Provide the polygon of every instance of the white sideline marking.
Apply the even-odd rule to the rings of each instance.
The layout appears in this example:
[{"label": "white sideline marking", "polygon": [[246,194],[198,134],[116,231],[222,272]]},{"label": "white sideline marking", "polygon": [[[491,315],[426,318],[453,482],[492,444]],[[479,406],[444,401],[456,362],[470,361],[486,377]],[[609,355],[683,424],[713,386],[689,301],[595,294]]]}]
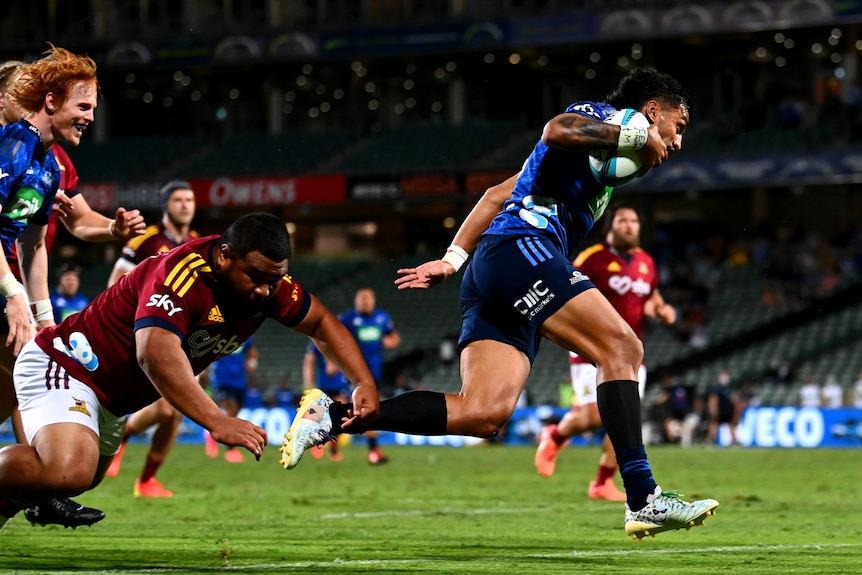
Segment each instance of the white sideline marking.
[{"label": "white sideline marking", "polygon": [[322,519],[329,520],[333,519],[356,518],[397,517],[416,516],[457,515],[478,515],[504,513],[519,513],[536,512],[536,507],[529,508],[498,508],[476,509],[467,509],[447,508],[431,510],[389,511],[367,512],[343,513],[332,513],[320,515]]},{"label": "white sideline marking", "polygon": [[[510,555],[498,555],[480,558],[485,562],[508,562],[515,560],[534,558],[596,558],[638,555],[689,554],[712,553],[742,553],[763,551],[787,550],[856,548],[862,547],[862,543],[828,544],[796,544],[721,546],[685,549],[640,549],[605,551],[576,551],[561,553]],[[271,563],[248,565],[234,565],[180,568],[111,569],[87,572],[93,575],[130,574],[186,573],[215,572],[219,571],[236,572],[251,570],[278,570],[304,568],[326,568],[338,565],[351,566],[365,566],[410,565],[458,560],[463,562],[464,558],[444,558],[403,559],[355,560],[310,561],[283,563]],[[81,575],[82,570],[53,570],[47,571],[41,570],[15,570],[16,575],[32,574],[37,575]]]}]

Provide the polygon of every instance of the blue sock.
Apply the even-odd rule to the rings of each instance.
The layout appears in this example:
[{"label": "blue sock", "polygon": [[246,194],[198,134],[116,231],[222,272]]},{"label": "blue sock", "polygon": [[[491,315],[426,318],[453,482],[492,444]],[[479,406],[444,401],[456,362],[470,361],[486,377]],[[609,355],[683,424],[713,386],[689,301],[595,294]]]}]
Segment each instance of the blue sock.
[{"label": "blue sock", "polygon": [[626,492],[628,506],[633,512],[645,507],[647,496],[653,493],[657,485],[653,477],[644,446],[626,448],[617,452],[617,461]]}]

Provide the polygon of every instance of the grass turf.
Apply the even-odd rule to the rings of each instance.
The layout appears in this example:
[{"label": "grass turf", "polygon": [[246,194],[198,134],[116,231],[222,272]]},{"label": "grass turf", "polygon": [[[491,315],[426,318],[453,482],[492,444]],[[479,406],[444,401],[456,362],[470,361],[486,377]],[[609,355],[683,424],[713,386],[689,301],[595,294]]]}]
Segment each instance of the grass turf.
[{"label": "grass turf", "polygon": [[806,573],[855,574],[862,572],[862,492],[858,478],[862,463],[862,450],[782,450],[655,447],[648,450],[656,477],[666,489],[678,489],[689,499],[712,496],[722,502],[715,516],[690,531],[673,531],[635,543],[623,532],[623,504],[588,500],[585,489],[596,471],[598,448],[569,448],[562,453],[555,476],[542,479],[533,469],[533,449],[492,445],[458,449],[447,447],[388,447],[389,465],[369,466],[362,444],[346,447],[344,461],[314,460],[309,453],[295,470],[285,471],[279,466],[277,449],[271,446],[260,463],[248,456],[242,465],[205,457],[202,446],[178,445],[158,476],[176,495],[170,499],[133,498],[132,484],[143,463],[145,445],[133,444],[127,449],[121,473],[76,500],[105,510],[108,518],[91,528],[32,527],[19,513],[0,534],[0,573],[197,573],[232,572],[247,574],[300,573],[329,574],[547,574],[568,573],[665,575],[702,572],[764,574]]}]

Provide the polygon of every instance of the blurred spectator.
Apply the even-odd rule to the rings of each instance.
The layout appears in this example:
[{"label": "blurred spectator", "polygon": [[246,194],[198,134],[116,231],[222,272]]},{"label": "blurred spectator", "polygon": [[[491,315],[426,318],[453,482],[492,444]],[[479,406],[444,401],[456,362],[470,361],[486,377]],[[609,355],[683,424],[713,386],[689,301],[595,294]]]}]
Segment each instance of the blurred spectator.
[{"label": "blurred spectator", "polygon": [[771,377],[771,382],[775,385],[785,385],[791,383],[795,376],[795,368],[789,358],[783,357],[779,357],[773,366],[770,373]]},{"label": "blurred spectator", "polygon": [[250,410],[260,408],[265,406],[264,391],[260,386],[255,378],[252,377],[247,379],[247,386],[245,390],[245,402],[244,407]]},{"label": "blurred spectator", "polygon": [[819,408],[821,405],[822,392],[821,387],[816,381],[813,375],[807,375],[803,384],[799,390],[799,406],[804,407],[814,407]]},{"label": "blurred spectator", "polygon": [[862,373],[860,373],[853,387],[852,394],[852,405],[857,408],[862,409]]},{"label": "blurred spectator", "polygon": [[280,379],[278,386],[273,393],[273,405],[285,409],[295,409],[297,405],[297,399],[295,391],[291,387],[290,382],[286,375]]},{"label": "blurred spectator", "polygon": [[670,375],[664,375],[662,381],[663,389],[661,395],[657,401],[664,407],[664,434],[666,442],[679,443],[684,446],[690,446],[693,441],[694,432],[700,420],[700,415],[694,411],[695,396],[692,388],[678,381]]},{"label": "blurred spectator", "polygon": [[54,318],[56,323],[62,322],[66,317],[79,312],[89,303],[89,299],[84,295],[79,293],[80,283],[80,269],[77,265],[71,264],[64,264],[60,269],[58,273],[58,284],[55,290],[50,293],[50,298],[54,313]]},{"label": "blurred spectator", "polygon": [[822,389],[822,407],[827,408],[839,408],[844,406],[844,389],[838,381],[834,374],[829,374],[827,377]]},{"label": "blurred spectator", "polygon": [[732,446],[737,444],[736,431],[742,411],[742,406],[740,400],[730,389],[731,376],[727,370],[722,370],[718,375],[716,383],[711,389],[707,401],[707,411],[709,423],[707,441],[711,445],[716,443],[719,428],[723,424],[728,424]]}]

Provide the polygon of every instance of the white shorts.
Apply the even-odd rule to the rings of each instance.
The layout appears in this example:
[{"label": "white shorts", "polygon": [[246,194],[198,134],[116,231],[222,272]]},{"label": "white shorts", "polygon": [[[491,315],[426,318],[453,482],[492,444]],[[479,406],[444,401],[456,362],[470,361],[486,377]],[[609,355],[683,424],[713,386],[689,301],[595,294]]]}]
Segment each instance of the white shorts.
[{"label": "white shorts", "polygon": [[[589,363],[572,363],[570,367],[571,380],[574,392],[574,403],[578,405],[592,404],[597,402],[597,371],[596,367]],[[646,368],[642,363],[638,370],[638,388],[640,397],[643,398],[645,390],[647,375]]]},{"label": "white shorts", "polygon": [[49,425],[59,423],[76,423],[93,430],[100,438],[100,455],[109,456],[117,454],[122,439],[127,416],[117,417],[102,407],[94,391],[83,382],[72,377],[65,369],[50,358],[34,341],[30,340],[23,348],[16,361],[13,374],[22,422],[27,443],[31,444],[38,431]]}]

